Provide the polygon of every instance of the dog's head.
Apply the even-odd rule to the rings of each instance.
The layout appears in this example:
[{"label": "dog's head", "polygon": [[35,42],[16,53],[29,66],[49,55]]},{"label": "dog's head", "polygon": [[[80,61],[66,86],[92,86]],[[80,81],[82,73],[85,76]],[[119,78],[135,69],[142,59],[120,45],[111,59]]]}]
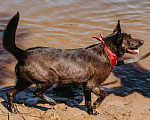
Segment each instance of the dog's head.
[{"label": "dog's head", "polygon": [[144,41],[139,39],[132,38],[132,37],[131,35],[124,32],[123,33],[120,26],[120,22],[119,19],[116,27],[113,32],[110,36],[112,37],[113,44],[115,45],[117,49],[116,49],[117,51],[116,52],[118,57],[121,57],[124,53],[139,54],[139,47],[141,47],[143,45]]}]

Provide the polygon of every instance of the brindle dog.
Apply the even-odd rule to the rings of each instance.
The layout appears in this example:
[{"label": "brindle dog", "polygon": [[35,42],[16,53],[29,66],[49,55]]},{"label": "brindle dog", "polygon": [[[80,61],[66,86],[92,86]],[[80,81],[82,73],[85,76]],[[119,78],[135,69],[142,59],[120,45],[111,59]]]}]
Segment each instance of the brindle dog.
[{"label": "brindle dog", "polygon": [[[92,45],[86,48],[72,49],[60,49],[49,47],[40,47],[30,48],[26,50],[23,50],[17,47],[15,43],[15,35],[17,27],[19,20],[19,13],[17,13],[9,22],[4,32],[3,39],[3,45],[5,49],[14,55],[18,62],[15,68],[16,75],[17,79],[15,87],[10,90],[7,95],[8,101],[9,110],[14,113],[19,113],[18,109],[14,106],[13,99],[17,93],[21,92],[32,84],[36,84],[37,88],[34,92],[35,95],[39,97],[46,102],[53,105],[57,103],[53,100],[43,95],[43,92],[47,89],[51,87],[55,84],[64,84],[83,83],[83,86],[85,98],[85,104],[87,108],[87,113],[95,115],[99,113],[94,110],[99,106],[101,102],[105,99],[106,95],[98,86],[105,81],[108,77],[113,68],[111,61],[105,48],[101,41],[99,44]],[[143,40],[137,39],[132,38],[131,35],[121,31],[119,20],[118,23],[112,34],[108,35],[109,36],[104,37],[106,45],[113,53],[117,55],[117,57],[122,57],[126,53],[130,53],[134,54],[138,53],[138,48],[142,46],[144,42]],[[98,96],[98,99],[95,101],[93,107],[91,104],[91,91]]]}]

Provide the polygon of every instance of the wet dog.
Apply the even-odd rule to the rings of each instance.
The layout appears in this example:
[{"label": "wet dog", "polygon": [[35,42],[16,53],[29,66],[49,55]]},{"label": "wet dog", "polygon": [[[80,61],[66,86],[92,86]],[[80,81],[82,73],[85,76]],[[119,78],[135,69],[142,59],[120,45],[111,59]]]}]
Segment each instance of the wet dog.
[{"label": "wet dog", "polygon": [[[17,93],[21,92],[32,84],[36,84],[37,88],[34,92],[35,95],[39,97],[46,102],[54,106],[56,103],[54,100],[43,95],[43,92],[47,89],[51,87],[55,84],[64,84],[83,83],[83,90],[85,97],[85,104],[87,108],[87,113],[95,115],[99,113],[95,109],[99,106],[101,102],[105,99],[106,95],[98,86],[105,81],[108,77],[113,68],[116,63],[116,59],[123,56],[125,52],[126,53],[136,54],[139,53],[139,48],[143,45],[144,41],[139,39],[135,39],[130,36],[132,35],[122,32],[119,20],[116,27],[113,31],[113,33],[105,37],[94,37],[102,41],[98,44],[92,45],[86,48],[72,49],[60,49],[49,47],[40,47],[30,48],[26,50],[23,50],[17,47],[15,43],[15,35],[17,27],[19,20],[19,13],[17,13],[9,22],[4,32],[3,39],[3,45],[5,49],[14,55],[18,62],[15,68],[16,75],[16,79],[17,78],[15,87],[13,88],[7,93],[9,110],[14,113],[19,113],[18,109],[14,106],[13,99]],[[91,91],[99,97],[94,103],[92,107],[91,103]],[[115,55],[115,58],[110,58]]]}]

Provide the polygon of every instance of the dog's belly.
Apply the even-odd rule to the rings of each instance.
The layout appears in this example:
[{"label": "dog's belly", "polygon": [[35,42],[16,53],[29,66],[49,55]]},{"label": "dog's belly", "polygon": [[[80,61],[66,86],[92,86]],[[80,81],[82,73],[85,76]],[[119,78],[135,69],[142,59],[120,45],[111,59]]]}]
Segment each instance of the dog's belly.
[{"label": "dog's belly", "polygon": [[[89,80],[95,75],[99,75],[100,80],[99,83],[101,83],[109,76],[110,72],[110,66],[102,65],[104,64],[102,62],[101,65],[95,67],[90,64],[91,63],[86,64],[86,63],[79,64],[64,62],[64,63],[50,64],[46,66],[43,62],[43,64],[35,63],[37,62],[32,62],[32,64],[24,65],[16,65],[19,67],[16,67],[16,71],[20,71],[15,74],[21,74],[18,76],[20,76],[27,81],[34,83],[44,83],[49,82],[53,84],[68,84],[76,82],[79,83],[85,82]],[[105,70],[103,67],[105,66]]]},{"label": "dog's belly", "polygon": [[71,64],[71,63],[66,62],[55,66],[53,66],[53,68],[58,75],[60,79],[59,83],[62,84],[72,83],[75,82],[79,83],[86,82],[91,79],[95,77],[96,75],[96,79],[101,81],[98,81],[99,84],[105,81],[108,77],[111,71],[111,69],[112,69],[110,64],[107,64],[103,62],[99,62],[99,64],[94,65],[90,63],[84,63],[80,64],[74,63]]}]

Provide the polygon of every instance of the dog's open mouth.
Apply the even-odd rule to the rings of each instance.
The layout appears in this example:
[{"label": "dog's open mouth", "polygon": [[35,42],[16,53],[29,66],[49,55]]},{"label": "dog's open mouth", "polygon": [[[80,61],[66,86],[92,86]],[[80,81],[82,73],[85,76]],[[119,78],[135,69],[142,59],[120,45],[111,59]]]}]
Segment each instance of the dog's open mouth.
[{"label": "dog's open mouth", "polygon": [[127,51],[128,49],[128,52],[135,54],[139,54],[139,48],[131,48],[129,49],[128,47]]}]

